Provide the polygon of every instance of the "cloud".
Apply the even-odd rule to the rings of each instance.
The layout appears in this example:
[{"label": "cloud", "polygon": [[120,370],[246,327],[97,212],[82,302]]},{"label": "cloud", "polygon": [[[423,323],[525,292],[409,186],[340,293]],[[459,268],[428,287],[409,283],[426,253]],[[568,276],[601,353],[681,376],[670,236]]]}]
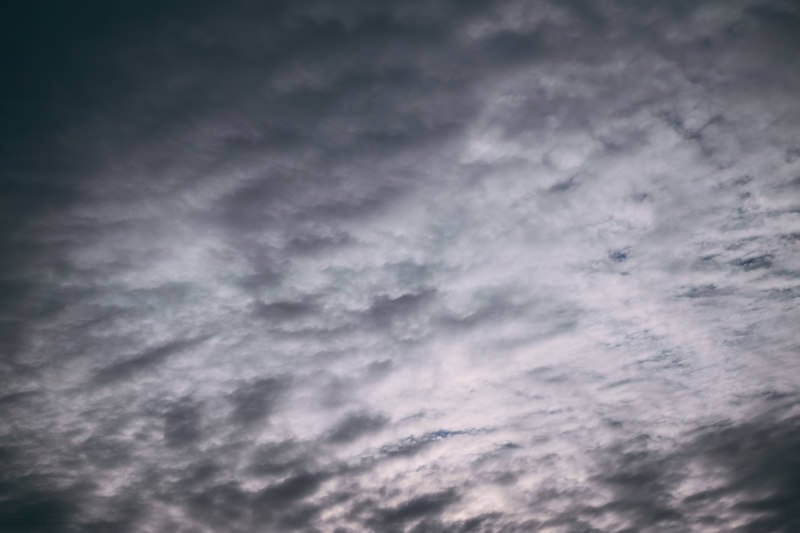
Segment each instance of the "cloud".
[{"label": "cloud", "polygon": [[144,352],[129,359],[116,363],[110,365],[97,372],[94,378],[95,383],[102,385],[112,384],[116,381],[132,378],[135,374],[149,370],[161,363],[171,356],[185,350],[195,346],[204,339],[191,339],[189,340],[180,340],[171,342]]},{"label": "cloud", "polygon": [[233,405],[232,418],[237,422],[243,424],[251,424],[261,421],[269,416],[274,409],[277,403],[285,393],[289,385],[286,381],[275,377],[271,377],[240,385],[231,395],[231,401]]},{"label": "cloud", "polygon": [[182,403],[172,407],[165,413],[164,420],[164,437],[169,446],[182,446],[197,440],[201,434],[201,413],[198,407],[189,403]]},{"label": "cloud", "polygon": [[73,521],[76,509],[72,497],[66,494],[31,488],[27,488],[14,484],[6,487],[8,496],[5,497],[0,508],[0,521],[7,531],[28,531],[35,532],[40,531],[65,530]]},{"label": "cloud", "polygon": [[402,526],[410,521],[423,517],[428,518],[435,517],[458,498],[452,491],[442,492],[418,496],[395,507],[379,509],[369,523],[375,529],[381,529],[389,531]]},{"label": "cloud", "polygon": [[613,446],[603,454],[600,464],[604,471],[596,478],[602,486],[610,489],[610,500],[601,506],[571,509],[575,516],[585,515],[586,519],[608,513],[619,517],[633,529],[644,527],[685,528],[696,527],[723,527],[727,524],[736,524],[741,531],[791,530],[800,520],[795,510],[797,498],[793,466],[797,443],[797,421],[785,403],[741,422],[727,421],[696,429],[688,440],[669,450],[663,451],[652,449],[654,442],[647,436]]},{"label": "cloud", "polygon": [[0,138],[0,385],[1,531],[458,531],[797,530],[796,430],[798,285],[798,131],[797,5],[783,0],[746,0],[615,5],[589,0],[562,2],[307,2],[194,2],[191,8],[143,3],[123,8],[89,4],[34,13],[21,7],[9,20],[10,80],[0,88],[0,105],[8,126]]},{"label": "cloud", "polygon": [[375,415],[368,413],[354,413],[347,416],[336,424],[330,431],[328,438],[329,441],[335,443],[343,443],[350,442],[364,435],[383,428],[388,422],[386,418],[380,415]]}]

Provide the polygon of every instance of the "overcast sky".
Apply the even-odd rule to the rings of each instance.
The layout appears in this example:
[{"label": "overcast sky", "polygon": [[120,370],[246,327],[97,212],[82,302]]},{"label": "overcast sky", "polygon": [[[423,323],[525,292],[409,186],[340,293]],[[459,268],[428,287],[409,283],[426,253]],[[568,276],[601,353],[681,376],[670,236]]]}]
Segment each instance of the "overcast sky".
[{"label": "overcast sky", "polygon": [[55,2],[3,17],[6,63],[0,95],[3,123],[0,145],[0,532],[411,532],[800,531],[800,3],[791,0],[551,1],[452,1]]}]

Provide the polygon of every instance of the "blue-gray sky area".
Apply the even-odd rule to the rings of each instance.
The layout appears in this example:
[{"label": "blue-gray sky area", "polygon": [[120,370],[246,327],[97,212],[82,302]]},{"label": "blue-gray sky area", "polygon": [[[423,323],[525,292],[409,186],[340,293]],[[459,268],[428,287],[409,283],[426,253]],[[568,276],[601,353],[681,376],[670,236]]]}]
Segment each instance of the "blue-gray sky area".
[{"label": "blue-gray sky area", "polygon": [[33,2],[3,15],[4,69],[0,162],[0,532],[224,532],[800,532],[800,3],[788,0],[652,1],[237,1],[227,2]]}]

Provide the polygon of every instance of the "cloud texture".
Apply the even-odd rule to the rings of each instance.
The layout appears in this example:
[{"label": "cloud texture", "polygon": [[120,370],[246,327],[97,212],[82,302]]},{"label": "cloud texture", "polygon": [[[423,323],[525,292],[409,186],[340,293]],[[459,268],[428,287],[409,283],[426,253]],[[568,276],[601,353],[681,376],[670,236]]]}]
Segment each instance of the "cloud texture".
[{"label": "cloud texture", "polygon": [[800,335],[800,10],[796,2],[761,0],[641,2],[570,1],[566,2],[256,2],[66,6],[9,16],[10,81],[1,88],[3,115],[0,253],[0,531],[232,532],[793,531],[800,529]]}]

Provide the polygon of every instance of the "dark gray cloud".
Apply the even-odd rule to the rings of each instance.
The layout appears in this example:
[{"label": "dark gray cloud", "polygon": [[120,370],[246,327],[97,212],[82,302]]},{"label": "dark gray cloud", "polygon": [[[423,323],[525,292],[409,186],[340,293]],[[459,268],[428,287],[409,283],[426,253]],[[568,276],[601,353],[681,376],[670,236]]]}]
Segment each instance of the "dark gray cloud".
[{"label": "dark gray cloud", "polygon": [[743,422],[723,421],[699,428],[684,436],[685,441],[668,450],[661,450],[649,435],[640,435],[633,439],[613,445],[598,455],[599,472],[594,479],[610,493],[606,502],[596,506],[573,506],[563,519],[570,523],[584,521],[588,523],[604,515],[616,515],[631,531],[646,528],[665,531],[695,528],[732,529],[739,531],[792,531],[800,524],[797,508],[796,458],[798,442],[797,419],[790,413],[798,406],[794,397],[791,402],[759,414]]},{"label": "dark gray cloud", "polygon": [[362,436],[383,428],[389,421],[382,415],[367,413],[353,413],[340,420],[329,432],[328,441],[336,443],[343,443],[350,442]]},{"label": "dark gray cloud", "polygon": [[0,509],[0,521],[6,531],[15,532],[29,531],[34,532],[41,532],[57,530],[66,530],[74,519],[76,510],[74,502],[75,494],[64,494],[58,491],[49,491],[45,489],[27,486],[23,480],[15,480],[11,482],[5,482],[3,489],[4,497]]},{"label": "dark gray cloud", "polygon": [[202,430],[202,415],[200,407],[184,401],[174,406],[170,407],[164,416],[164,438],[168,445],[173,446],[182,446],[194,442],[201,436]]},{"label": "dark gray cloud", "polygon": [[17,6],[2,18],[7,55],[0,95],[0,229],[0,531],[430,531],[797,531],[797,384],[800,206],[798,5],[787,0],[640,3],[568,2],[253,2],[51,6]]},{"label": "dark gray cloud", "polygon": [[237,423],[250,424],[264,420],[273,412],[277,403],[287,391],[289,384],[285,379],[272,377],[260,379],[256,381],[242,384],[232,393],[230,398],[233,406],[232,417]]},{"label": "dark gray cloud", "polygon": [[152,370],[171,356],[195,346],[204,339],[190,339],[173,341],[149,350],[135,356],[105,367],[96,373],[94,377],[94,382],[99,385],[108,385],[120,380],[135,378],[135,374]]},{"label": "dark gray cloud", "polygon": [[374,529],[387,531],[404,530],[403,526],[409,522],[422,518],[435,518],[447,507],[457,499],[457,495],[451,490],[437,493],[421,495],[390,508],[383,508],[374,512],[374,516],[370,520],[370,524]]}]

